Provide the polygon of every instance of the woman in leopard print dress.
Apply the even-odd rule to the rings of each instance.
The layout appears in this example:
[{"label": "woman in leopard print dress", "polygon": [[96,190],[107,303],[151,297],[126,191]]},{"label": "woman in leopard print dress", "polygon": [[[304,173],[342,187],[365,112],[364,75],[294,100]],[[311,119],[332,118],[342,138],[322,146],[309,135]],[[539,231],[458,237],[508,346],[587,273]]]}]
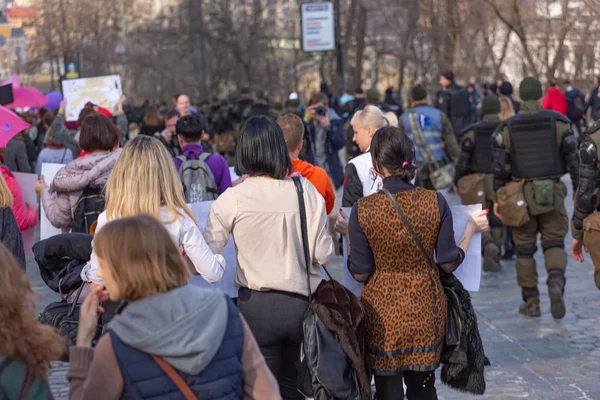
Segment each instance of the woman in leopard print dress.
[{"label": "woman in leopard print dress", "polygon": [[[439,278],[439,270],[430,264],[420,250],[390,199],[382,191],[359,200],[354,206],[349,223],[349,239],[351,250],[348,267],[356,279],[366,282],[362,294],[362,300],[367,316],[366,324],[367,358],[374,373],[378,400],[403,399],[403,380],[407,387],[407,399],[437,399],[434,370],[438,367],[445,333],[446,299]],[[473,215],[461,239],[455,244],[450,208],[441,194],[410,185],[416,170],[413,144],[408,137],[398,128],[381,128],[374,136],[371,146],[371,153],[376,171],[383,179],[383,188],[390,192],[403,211],[430,258],[435,258],[445,271],[454,271],[463,260],[473,235],[487,229],[487,219],[484,211]]]}]

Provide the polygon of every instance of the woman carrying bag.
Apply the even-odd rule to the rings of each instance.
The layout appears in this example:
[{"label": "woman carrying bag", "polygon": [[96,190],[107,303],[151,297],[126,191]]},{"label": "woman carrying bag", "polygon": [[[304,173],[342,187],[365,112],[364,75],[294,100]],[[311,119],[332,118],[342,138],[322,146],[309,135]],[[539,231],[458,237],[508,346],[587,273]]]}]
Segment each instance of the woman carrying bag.
[{"label": "woman carrying bag", "polygon": [[[301,399],[305,398],[297,391],[297,366],[303,334],[302,323],[308,307],[308,285],[297,192],[290,175],[293,170],[282,131],[275,121],[265,116],[255,116],[247,120],[241,130],[236,153],[236,174],[249,176],[244,182],[224,192],[214,203],[205,228],[204,236],[212,251],[220,254],[232,233],[236,245],[238,265],[235,278],[239,291],[238,306],[251,329],[271,370],[279,382],[283,399]],[[314,293],[322,279],[318,265],[325,264],[333,253],[333,243],[327,229],[327,218],[324,199],[307,179],[300,178],[307,210],[307,230],[312,266],[309,272],[310,287]]]},{"label": "woman carrying bag", "polygon": [[474,234],[488,229],[486,210],[473,214],[459,242],[455,244],[451,211],[443,196],[435,192],[414,186],[410,183],[416,171],[414,148],[409,138],[397,128],[381,128],[373,137],[371,148],[374,168],[383,179],[383,191],[359,200],[353,208],[349,223],[349,241],[351,250],[347,265],[356,280],[366,281],[361,299],[366,311],[366,332],[367,360],[374,374],[378,400],[403,398],[403,381],[407,388],[407,398],[423,400],[437,399],[434,370],[438,367],[446,333],[447,303],[438,268],[430,262],[435,256],[444,272],[452,272],[461,264]]}]

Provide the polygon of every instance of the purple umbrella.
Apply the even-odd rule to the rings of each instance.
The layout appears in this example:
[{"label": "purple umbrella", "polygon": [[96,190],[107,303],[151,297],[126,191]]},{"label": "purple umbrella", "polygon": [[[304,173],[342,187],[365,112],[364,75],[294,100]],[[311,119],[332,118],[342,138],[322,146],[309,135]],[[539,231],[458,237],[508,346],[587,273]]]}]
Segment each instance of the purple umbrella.
[{"label": "purple umbrella", "polygon": [[55,91],[52,91],[47,93],[46,92],[45,96],[48,100],[48,102],[44,107],[48,108],[50,111],[54,111],[59,108],[60,104],[63,100],[63,96],[59,92]]}]

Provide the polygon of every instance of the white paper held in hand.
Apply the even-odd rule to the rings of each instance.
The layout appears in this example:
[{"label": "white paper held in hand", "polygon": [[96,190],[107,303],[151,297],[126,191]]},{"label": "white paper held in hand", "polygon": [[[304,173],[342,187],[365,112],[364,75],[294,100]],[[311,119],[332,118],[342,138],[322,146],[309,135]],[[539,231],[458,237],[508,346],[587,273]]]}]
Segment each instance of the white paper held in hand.
[{"label": "white paper held in hand", "polygon": [[[478,233],[473,236],[468,250],[462,264],[458,267],[454,273],[456,277],[463,285],[466,290],[473,292],[479,291],[481,279],[481,265],[482,261],[481,244],[482,234]],[[458,242],[464,231],[472,214],[482,209],[480,203],[475,205],[451,206],[451,211],[453,218],[453,224],[455,241]]]}]

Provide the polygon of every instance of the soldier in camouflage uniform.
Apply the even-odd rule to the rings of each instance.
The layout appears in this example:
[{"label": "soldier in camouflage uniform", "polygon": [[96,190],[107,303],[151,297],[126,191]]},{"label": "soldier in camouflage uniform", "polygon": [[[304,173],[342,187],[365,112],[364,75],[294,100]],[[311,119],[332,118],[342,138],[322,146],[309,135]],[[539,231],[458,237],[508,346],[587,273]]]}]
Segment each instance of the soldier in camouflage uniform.
[{"label": "soldier in camouflage uniform", "polygon": [[[456,168],[455,183],[458,187],[455,191],[460,194],[464,204],[466,198],[477,199],[469,203],[481,203],[483,207],[489,209],[493,207],[493,198],[494,194],[493,187],[492,162],[492,134],[501,124],[499,117],[501,106],[497,96],[490,94],[482,102],[482,121],[466,127],[461,136],[461,151]],[[492,213],[488,213],[490,229],[482,235],[483,253],[483,269],[487,271],[500,271],[500,252],[504,239],[504,228],[501,220]],[[460,181],[463,177],[478,178],[483,179],[483,188],[472,187],[467,189],[477,193],[470,193],[466,196],[460,193],[462,185]],[[464,182],[473,181],[466,178]]]},{"label": "soldier in camouflage uniform", "polygon": [[[567,257],[564,247],[565,236],[568,232],[569,224],[564,203],[568,188],[559,180],[567,171],[571,174],[574,189],[577,184],[578,164],[576,139],[571,129],[570,121],[565,117],[552,111],[545,111],[540,102],[542,95],[542,87],[540,81],[528,76],[520,83],[520,96],[523,101],[519,114],[509,118],[493,136],[494,153],[493,158],[494,190],[500,190],[509,180],[524,182],[523,193],[527,206],[529,221],[513,229],[517,255],[516,266],[518,283],[521,288],[524,302],[519,309],[520,313],[533,317],[541,316],[538,283],[538,275],[534,255],[537,250],[537,235],[541,233],[541,242],[548,274],[547,284],[553,318],[559,319],[565,316],[564,292]],[[500,217],[498,204],[494,204],[495,213]]]}]

